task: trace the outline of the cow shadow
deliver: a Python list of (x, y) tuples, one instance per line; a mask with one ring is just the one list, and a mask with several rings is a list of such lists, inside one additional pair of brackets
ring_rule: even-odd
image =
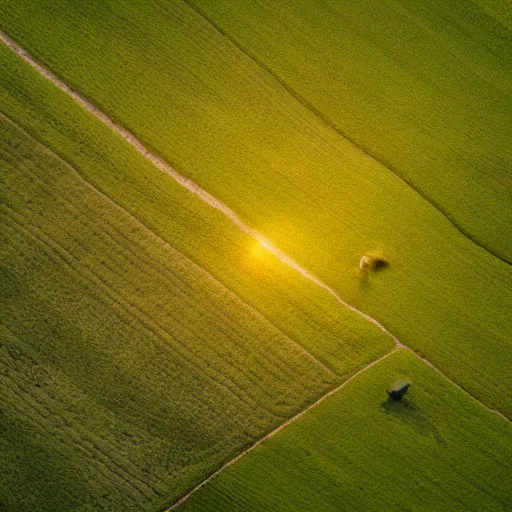
[(357, 277), (358, 283), (358, 289), (360, 293), (365, 293), (370, 291), (373, 287), (372, 283), (372, 279), (383, 271), (387, 269), (391, 266), (387, 260), (379, 258), (374, 259), (369, 267), (362, 269), (358, 269)]
[(405, 397), (402, 400), (396, 401), (389, 399), (381, 403), (380, 410), (385, 413), (393, 416), (398, 419), (403, 423), (411, 427), (416, 432), (423, 436), (433, 435), (437, 443), (443, 446), (447, 444), (437, 429), (430, 420), (427, 414), (409, 398)]

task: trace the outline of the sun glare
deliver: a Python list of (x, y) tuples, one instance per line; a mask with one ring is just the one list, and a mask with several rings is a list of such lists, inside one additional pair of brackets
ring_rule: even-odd
[(261, 246), (266, 249), (274, 253), (272, 244), (266, 239), (260, 235), (258, 235), (258, 241)]
[(266, 239), (260, 235), (255, 236), (256, 240), (253, 246), (251, 253), (252, 253), (252, 257), (258, 260), (268, 256), (269, 252), (274, 253), (272, 244)]

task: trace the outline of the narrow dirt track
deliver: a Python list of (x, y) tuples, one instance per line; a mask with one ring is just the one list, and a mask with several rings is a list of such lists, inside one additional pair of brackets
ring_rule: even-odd
[(86, 109), (124, 139), (159, 169), (171, 175), (176, 182), (199, 197), (203, 201), (224, 214), (241, 230), (263, 245), (284, 263), (323, 289), (332, 296), (344, 307), (352, 311), (375, 325), (394, 340), (395, 346), (390, 352), (365, 366), (340, 385), (330, 391), (315, 402), (257, 441), (253, 445), (213, 473), (167, 509), (166, 512), (173, 510), (183, 503), (195, 492), (206, 484), (226, 468), (233, 464), (264, 441), (271, 437), (321, 402), (344, 387), (350, 381), (368, 369), (388, 357), (399, 349), (407, 350), (414, 354), (469, 397), (486, 409), (510, 423), (509, 419), (501, 413), (489, 407), (458, 385), (425, 358), (420, 356), (412, 349), (401, 343), (397, 337), (391, 333), (377, 320), (359, 310), (342, 299), (337, 292), (301, 266), (286, 254), (266, 242), (263, 236), (248, 226), (226, 205), (214, 197), (195, 183), (181, 175), (162, 159), (152, 153), (132, 134), (123, 127), (117, 124), (91, 103), (64, 83), (55, 75), (40, 64), (4, 32), (0, 30), (0, 40), (40, 73), (60, 89), (68, 94)]
[(383, 356), (371, 362), (352, 375), (340, 385), (331, 390), (314, 402), (275, 429), (258, 440), (248, 448), (222, 466), (192, 489), (167, 509), (163, 512), (170, 512), (176, 509), (191, 497), (195, 493), (226, 469), (235, 463), (247, 454), (256, 448), (265, 441), (273, 437), (273, 436), (329, 397), (335, 394), (351, 381), (375, 365), (386, 359), (399, 350), (406, 350), (413, 353), (418, 357), (426, 364), (432, 368), (445, 379), (455, 386), (467, 396), (476, 401), (485, 408), (501, 417), (505, 420), (510, 423), (510, 420), (501, 413), (491, 409), (471, 395), (457, 384), (451, 380), (425, 358), (419, 356), (410, 349), (402, 345), (397, 345), (389, 352)]
[(256, 231), (245, 224), (232, 209), (203, 189), (191, 180), (183, 176), (175, 170), (165, 161), (152, 153), (131, 133), (123, 127), (117, 124), (89, 101), (68, 86), (64, 82), (34, 59), (31, 55), (0, 29), (0, 40), (20, 56), (26, 62), (60, 89), (68, 94), (86, 109), (124, 139), (141, 154), (154, 164), (157, 168), (171, 175), (174, 180), (189, 191), (197, 195), (200, 199), (225, 215), (241, 230), (263, 245), (284, 263), (323, 289), (336, 299), (342, 306), (352, 311), (375, 325), (385, 333), (392, 338), (397, 348), (403, 348), (413, 353), (488, 410), (500, 416), (510, 423), (510, 420), (499, 412), (485, 405), (454, 382), (425, 358), (418, 355), (414, 350), (400, 342), (398, 338), (386, 329), (379, 321), (356, 308), (342, 299), (337, 292), (280, 250), (268, 243), (264, 237)]
[(326, 373), (334, 378), (337, 376), (335, 372), (298, 342), (291, 338), (276, 325), (265, 315), (259, 310), (247, 302), (221, 282), (212, 274), (189, 258), (186, 254), (182, 252), (154, 232), (143, 221), (114, 201), (82, 176), (79, 170), (53, 151), (40, 140), (25, 130), (15, 121), (0, 111), (0, 119), (10, 123), (35, 142), (49, 154), (61, 162), (72, 171), (83, 184), (98, 194), (107, 202), (133, 219), (139, 224), (154, 238), (155, 242), (163, 244), (182, 257), (192, 266), (202, 274), (213, 280), (222, 288), (240, 305), (249, 309), (254, 315), (262, 320), (278, 332), (308, 358), (320, 367)]
[(324, 395), (291, 418), (260, 439), (233, 459), (229, 461), (209, 476), (176, 502), (169, 508), (164, 511), (169, 512), (175, 509), (185, 502), (189, 497), (209, 482), (227, 468), (235, 463), (245, 455), (253, 450), (263, 442), (269, 439), (320, 403), (340, 390), (358, 376), (373, 366), (384, 360), (401, 348), (396, 345), (391, 351), (378, 359), (371, 362), (352, 375), (345, 381)]
[(86, 99), (68, 86), (50, 71), (40, 64), (4, 32), (0, 30), (0, 40), (9, 47), (40, 73), (60, 89), (68, 94), (97, 118), (122, 137), (140, 153), (161, 170), (171, 175), (175, 181), (188, 190), (198, 196), (202, 200), (228, 217), (237, 227), (263, 245), (279, 259), (284, 263), (298, 272), (308, 279), (327, 291), (342, 305), (375, 325), (392, 338), (397, 346), (402, 346), (399, 340), (383, 326), (380, 322), (344, 301), (334, 290), (277, 248), (266, 242), (264, 237), (256, 231), (245, 224), (232, 209), (193, 182), (180, 174), (162, 159), (152, 153), (131, 133), (113, 121), (100, 110)]

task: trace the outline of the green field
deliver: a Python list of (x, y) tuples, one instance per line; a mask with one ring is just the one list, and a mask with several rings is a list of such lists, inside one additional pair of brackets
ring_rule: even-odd
[[(2, 249), (2, 417), (7, 427), (2, 443), (2, 466), (10, 470), (0, 489), (11, 509), (71, 510), (87, 496), (94, 510), (130, 508), (150, 510), (185, 491), (193, 481), (294, 412), (304, 402), (326, 389), (333, 378), (299, 346), (184, 256), (158, 238), (81, 181), (69, 168), (2, 118), (3, 232), (7, 242)], [(74, 483), (72, 487), (57, 482), (61, 472)], [(43, 466), (49, 458), (48, 489)]]
[[(116, 510), (124, 506), (148, 511), (172, 502), (197, 481), (352, 372), (394, 346), (390, 338), (363, 319), (339, 306), (330, 296), (258, 247), (224, 218), (143, 159), (139, 154), (4, 47), (0, 47), (2, 65), (0, 166), (2, 181), (2, 331), (1, 342), (3, 439), (0, 460), (5, 471), (0, 482), (0, 502), (9, 510), (88, 510), (79, 506), (88, 502), (92, 510)], [(144, 204), (143, 217), (164, 240), (85, 181), (77, 171), (106, 187), (114, 185), (129, 205)], [(42, 145), (20, 127), (21, 123), (52, 144)]]
[(242, 233), (220, 214), (178, 185), (168, 176), (158, 170), (117, 136), (81, 108), (76, 103), (5, 48), (0, 45), (0, 56), (3, 74), (0, 78), (0, 109), (77, 169), (85, 179), (94, 185), (160, 237), (185, 254), (257, 310), (290, 337), (298, 342), (341, 376), (374, 359), (393, 346), (391, 340), (368, 322), (339, 306), (336, 301), (265, 251), (251, 238)]
[[(380, 163), (364, 154), (296, 100), (280, 83), (185, 3), (177, 1), (164, 2), (106, 1), (70, 5), (66, 0), (10, 2), (0, 1), (3, 28), (42, 62), (186, 175), (228, 204), (251, 225), (334, 288), (348, 301), (380, 320), (406, 344), (424, 353), (441, 369), (481, 400), (507, 414), (512, 414), (512, 395), (501, 383), (512, 361), (512, 321), (507, 309), (512, 299), (511, 268), (464, 237), (434, 208)], [(390, 268), (366, 282), (360, 279), (356, 268), (362, 254), (375, 250), (391, 261)], [(105, 189), (108, 195), (143, 218), (145, 206), (121, 199), (118, 186)], [(509, 238), (500, 226), (509, 217), (499, 214), (496, 229), (505, 241)], [(495, 203), (506, 209), (509, 202), (497, 198)]]
[(512, 220), (511, 203), (512, 131), (512, 6), (509, 0), (502, 1), (501, 10), (492, 7), (499, 2), (463, 0), (436, 1), (394, 0), (337, 1), (286, 3), (228, 0), (196, 0), (195, 4), (237, 43), (271, 70), (305, 102), (317, 111), (340, 132), (399, 175), (445, 212), (469, 235), (508, 262), (512, 262)]
[[(238, 461), (197, 492), (176, 510), (187, 512), (205, 512), (215, 510), (230, 512), (273, 510), (285, 511), (316, 512), (406, 510), (413, 511), (509, 511), (512, 498), (512, 465), (511, 426), (459, 392), (454, 386), (407, 352), (398, 352), (348, 383), (345, 387)], [(409, 395), (401, 403), (386, 402), (385, 388), (394, 380), (405, 376), (413, 381)]]
[[(506, 510), (512, 501), (512, 385), (512, 267), (512, 5), (509, 0), (424, 1), (394, 0), (277, 2), (188, 0), (0, 0), (0, 28), (57, 76), (180, 172), (230, 207), (245, 222), (358, 309), (378, 320), (406, 346), (429, 359), (445, 378), (405, 348), (376, 364), (229, 467), (191, 497), (179, 510), (217, 511), (316, 510)], [(267, 248), (155, 166), (126, 141), (0, 42), (0, 304), (0, 512), (162, 511), (249, 446), (395, 347), (392, 339), (373, 324), (341, 305), (333, 295), (275, 257)], [(402, 376), (414, 382), (406, 403), (386, 404), (385, 388)], [(358, 267), (364, 254), (384, 259), (384, 268), (364, 274)]]

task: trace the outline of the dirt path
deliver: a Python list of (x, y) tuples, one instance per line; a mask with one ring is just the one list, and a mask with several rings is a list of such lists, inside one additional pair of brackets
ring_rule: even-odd
[(197, 196), (202, 200), (225, 215), (240, 229), (263, 245), (279, 259), (284, 263), (331, 294), (340, 304), (372, 323), (393, 339), (397, 346), (402, 346), (399, 340), (379, 322), (346, 302), (331, 288), (280, 250), (267, 242), (263, 236), (245, 224), (229, 207), (200, 187), (194, 182), (186, 178), (173, 169), (168, 163), (152, 153), (132, 134), (123, 127), (117, 124), (91, 103), (68, 86), (52, 73), (41, 65), (5, 33), (0, 30), (0, 40), (9, 47), (40, 73), (60, 89), (68, 94), (97, 118), (122, 137), (140, 153), (154, 164), (159, 169), (171, 175), (175, 181)]
[(167, 509), (163, 512), (171, 512), (177, 508), (190, 498), (192, 494), (199, 490), (226, 469), (235, 463), (262, 443), (273, 436), (329, 397), (335, 394), (351, 381), (375, 365), (386, 359), (399, 350), (406, 350), (413, 353), (418, 357), (426, 364), (470, 398), (484, 407), (489, 411), (494, 413), (510, 423), (510, 420), (501, 413), (488, 407), (451, 380), (425, 358), (419, 356), (411, 349), (402, 345), (397, 345), (389, 352), (383, 356), (371, 362), (352, 375), (340, 385), (331, 390), (314, 402), (275, 429), (258, 440), (248, 448), (222, 466), (192, 489)]
[(291, 418), (257, 441), (247, 449), (221, 467), (200, 483), (176, 502), (169, 508), (164, 511), (169, 512), (175, 509), (185, 502), (189, 497), (209, 482), (227, 468), (235, 463), (262, 443), (269, 439), (323, 401), (339, 391), (351, 381), (364, 372), (373, 366), (384, 360), (401, 348), (396, 345), (391, 351), (378, 359), (371, 362), (355, 373), (340, 385), (336, 387), (324, 395)]
[(284, 331), (270, 320), (267, 316), (254, 306), (250, 304), (229, 288), (212, 274), (189, 258), (189, 256), (182, 252), (158, 235), (140, 219), (117, 203), (95, 186), (84, 178), (77, 168), (57, 154), (53, 151), (40, 140), (33, 135), (29, 133), (15, 121), (0, 111), (0, 119), (12, 124), (29, 138), (35, 141), (46, 152), (59, 161), (73, 172), (84, 185), (99, 195), (112, 206), (130, 217), (145, 229), (145, 230), (155, 241), (167, 247), (185, 260), (199, 272), (218, 284), (228, 295), (242, 307), (250, 310), (253, 314), (282, 335), (290, 344), (294, 346), (309, 359), (319, 366), (322, 370), (333, 378), (339, 377), (329, 366), (307, 350), (304, 346), (284, 332)]
[(132, 134), (123, 127), (117, 124), (91, 103), (68, 86), (55, 75), (40, 64), (4, 32), (0, 30), (0, 40), (40, 73), (60, 89), (70, 95), (88, 111), (122, 137), (140, 153), (150, 161), (159, 169), (171, 175), (176, 182), (191, 192), (197, 195), (200, 199), (225, 215), (240, 229), (263, 245), (284, 263), (323, 289), (336, 299), (342, 306), (352, 311), (375, 325), (386, 334), (392, 338), (397, 348), (403, 348), (412, 352), (448, 380), (488, 410), (500, 416), (510, 422), (508, 418), (499, 412), (487, 406), (474, 397), (449, 378), (425, 358), (419, 356), (414, 350), (400, 342), (398, 338), (390, 332), (377, 320), (344, 301), (338, 293), (279, 249), (269, 244), (263, 236), (245, 224), (229, 207), (200, 187), (194, 182), (186, 178), (173, 169), (168, 163), (152, 153)]
[(69, 87), (56, 76), (40, 64), (0, 29), (0, 40), (9, 47), (25, 61), (59, 88), (71, 96), (87, 110), (122, 137), (140, 153), (154, 164), (159, 169), (171, 175), (175, 181), (197, 196), (202, 200), (225, 215), (240, 229), (263, 245), (284, 263), (323, 289), (336, 299), (342, 306), (352, 311), (375, 325), (394, 340), (395, 346), (390, 352), (365, 366), (340, 385), (330, 391), (315, 402), (257, 441), (249, 448), (217, 470), (169, 508), (166, 512), (173, 510), (184, 502), (195, 492), (224, 470), (267, 439), (271, 437), (321, 402), (341, 389), (354, 378), (400, 349), (407, 350), (414, 354), (472, 399), (489, 411), (499, 416), (510, 423), (509, 419), (501, 413), (487, 406), (454, 382), (425, 358), (421, 357), (412, 349), (404, 345), (377, 320), (359, 310), (342, 299), (337, 292), (280, 250), (267, 242), (263, 236), (248, 226), (226, 205), (214, 197), (195, 183), (181, 175), (163, 160), (149, 151), (136, 137), (121, 126), (115, 123), (101, 111), (87, 100)]

